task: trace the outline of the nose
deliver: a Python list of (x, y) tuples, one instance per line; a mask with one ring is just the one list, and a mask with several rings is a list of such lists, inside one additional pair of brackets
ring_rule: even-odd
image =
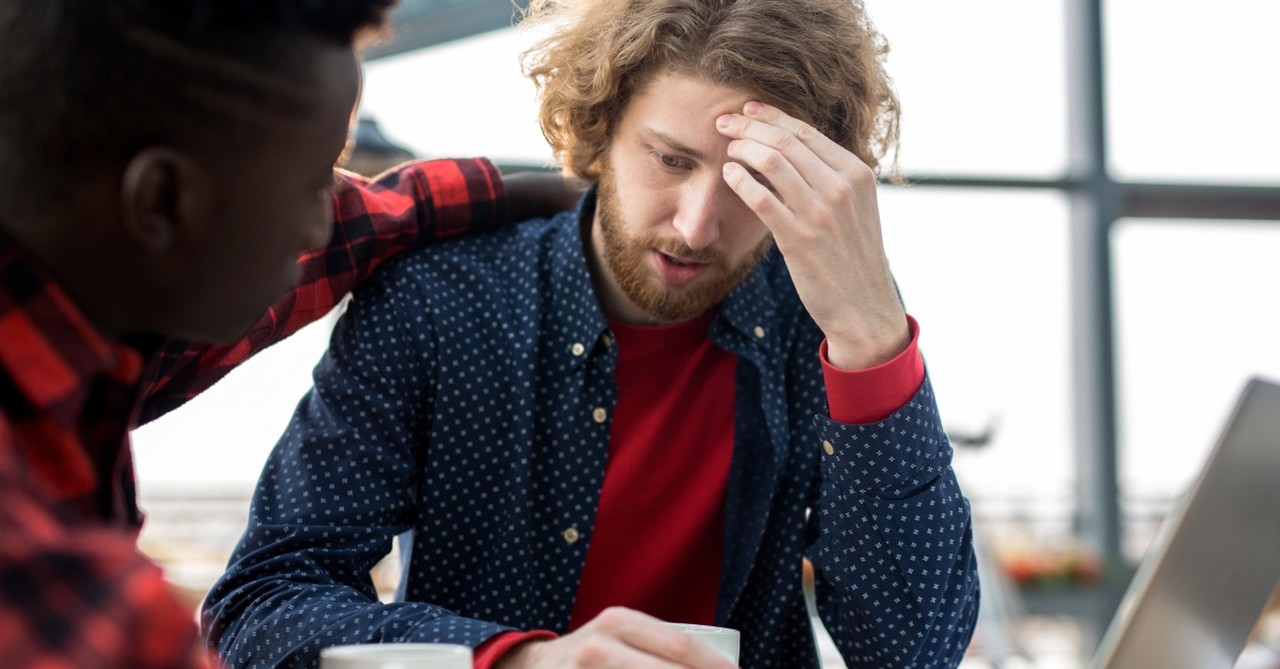
[(698, 250), (708, 247), (718, 239), (722, 212), (723, 193), (719, 183), (710, 182), (706, 183), (689, 183), (681, 194), (678, 208), (672, 224), (688, 247)]

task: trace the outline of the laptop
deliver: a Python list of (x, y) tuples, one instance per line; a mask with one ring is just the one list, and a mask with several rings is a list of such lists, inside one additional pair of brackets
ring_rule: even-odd
[(1091, 663), (1092, 669), (1232, 669), (1280, 577), (1280, 385), (1255, 379), (1249, 381), (1197, 481), (1165, 520), (1132, 581)]

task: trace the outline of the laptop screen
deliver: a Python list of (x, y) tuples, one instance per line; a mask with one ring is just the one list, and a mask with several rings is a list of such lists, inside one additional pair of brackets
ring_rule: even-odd
[(1166, 519), (1128, 589), (1091, 665), (1095, 669), (1229, 669), (1233, 667), (1268, 599), (1280, 579), (1280, 386), (1256, 379), (1249, 382), (1198, 479)]

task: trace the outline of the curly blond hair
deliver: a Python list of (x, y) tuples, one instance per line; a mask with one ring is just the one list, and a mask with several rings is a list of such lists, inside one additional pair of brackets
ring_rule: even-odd
[(713, 83), (743, 90), (805, 121), (876, 169), (884, 157), (898, 146), (899, 103), (883, 64), (888, 45), (871, 23), (860, 0), (531, 0), (524, 25), (546, 25), (551, 32), (522, 55), (523, 68), (541, 91), (540, 126), (562, 167), (573, 175), (595, 180), (613, 128), (627, 102), (657, 74), (672, 71), (703, 78)]

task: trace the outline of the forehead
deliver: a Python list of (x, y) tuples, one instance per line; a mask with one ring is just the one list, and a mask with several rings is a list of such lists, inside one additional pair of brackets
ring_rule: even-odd
[(727, 146), (728, 140), (715, 129), (715, 118), (727, 113), (741, 113), (744, 103), (758, 97), (745, 90), (713, 83), (704, 78), (677, 72), (663, 72), (654, 75), (632, 95), (620, 114), (619, 132), (629, 133), (656, 134), (679, 141), (691, 148), (706, 152)]
[(334, 45), (313, 43), (301, 50), (309, 56), (300, 69), (301, 87), (305, 92), (305, 111), (297, 118), (281, 123), (286, 128), (305, 131), (331, 132), (335, 126), (347, 127), (359, 93), (361, 77), (359, 65), (352, 48)]
[(304, 162), (331, 161), (346, 141), (352, 113), (359, 94), (360, 82), (360, 67), (352, 49), (325, 43), (313, 43), (298, 47), (293, 79), (290, 83), (292, 102), (288, 111), (277, 109), (259, 109), (260, 143), (258, 150), (266, 162), (277, 168), (287, 161)]

